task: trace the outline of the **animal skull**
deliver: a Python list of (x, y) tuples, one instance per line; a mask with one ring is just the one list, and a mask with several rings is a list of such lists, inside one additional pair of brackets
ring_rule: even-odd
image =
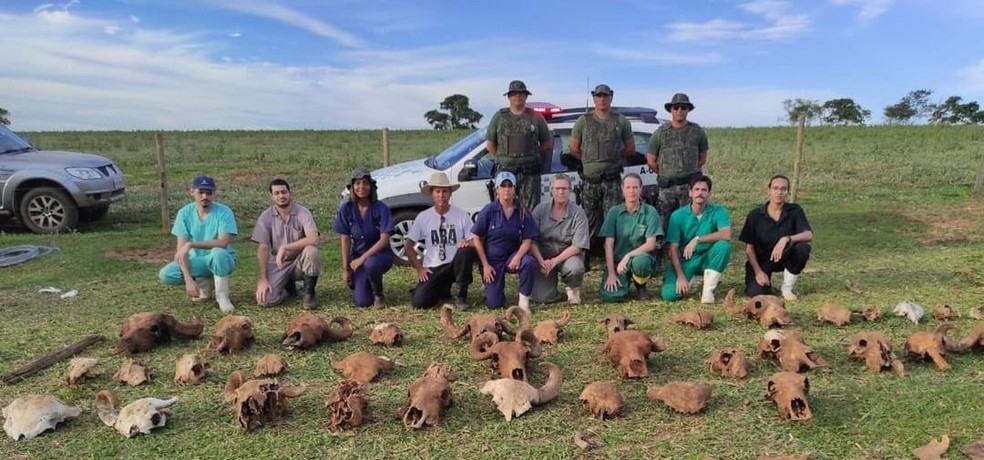
[(352, 428), (361, 425), (364, 413), (369, 401), (368, 397), (361, 385), (356, 381), (347, 379), (340, 382), (334, 394), (326, 398), (325, 405), (331, 414), (329, 425), (333, 429), (339, 427), (343, 422)]
[[(330, 323), (312, 313), (306, 313), (293, 318), (289, 323), (282, 337), (282, 344), (288, 348), (305, 350), (313, 347), (327, 340), (336, 341), (342, 341), (348, 339), (353, 333), (353, 327), (351, 322), (348, 318), (341, 316), (336, 316), (332, 318)], [(332, 328), (329, 324), (338, 324), (340, 328)]]
[(402, 345), (404, 338), (403, 332), (401, 330), (396, 324), (388, 322), (383, 322), (374, 326), (370, 334), (370, 340), (373, 344), (387, 346)]
[(905, 300), (900, 302), (895, 306), (893, 311), (896, 316), (903, 316), (907, 317), (915, 324), (917, 324), (925, 314), (924, 309), (921, 305), (909, 300)]
[(190, 325), (181, 323), (172, 315), (152, 312), (143, 312), (130, 315), (123, 321), (119, 334), (119, 341), (115, 348), (117, 352), (132, 354), (148, 351), (156, 345), (169, 342), (173, 336), (188, 338), (196, 338), (202, 333), (204, 326), (201, 317), (196, 313), (192, 313), (193, 321)]
[(765, 337), (758, 347), (760, 358), (777, 360), (783, 369), (790, 372), (803, 372), (814, 368), (827, 366), (826, 361), (815, 351), (810, 347), (806, 345), (801, 331), (787, 330), (781, 331), (771, 330), (766, 333)]
[(781, 418), (789, 420), (808, 420), (812, 418), (812, 413), (809, 406), (807, 397), (809, 393), (809, 380), (805, 375), (792, 372), (783, 371), (775, 374), (767, 381), (765, 398), (775, 402)]
[(356, 352), (339, 361), (334, 353), (330, 353), (330, 358), (332, 367), (340, 371), (347, 379), (351, 379), (360, 384), (367, 384), (376, 378), (379, 374), (391, 371), (394, 367), (395, 363), (392, 359), (382, 356), (377, 356), (364, 352)]
[(945, 305), (939, 306), (934, 309), (932, 315), (934, 319), (941, 321), (948, 321), (959, 317), (960, 315), (958, 311), (946, 303)]
[(688, 324), (698, 329), (704, 329), (708, 327), (713, 323), (714, 319), (713, 313), (705, 310), (694, 309), (685, 311), (671, 317), (670, 318), (671, 321), (682, 324)]
[(443, 411), (453, 403), (453, 395), (450, 383), (454, 378), (453, 373), (450, 368), (443, 364), (433, 363), (425, 371), (423, 375), (413, 382), (407, 392), (409, 407), (403, 416), (403, 422), (406, 427), (413, 429), (420, 429), (426, 425), (435, 426), (439, 424)]
[(80, 410), (76, 407), (70, 407), (54, 396), (46, 395), (29, 395), (16, 398), (1, 411), (5, 419), (3, 427), (5, 432), (15, 441), (22, 439), (31, 439), (46, 431), (53, 431), (57, 424), (80, 415)]
[(933, 332), (915, 332), (909, 335), (905, 343), (905, 350), (908, 357), (912, 359), (925, 359), (932, 360), (937, 367), (941, 370), (947, 370), (950, 366), (944, 358), (947, 351), (960, 351), (960, 344), (951, 342), (946, 335), (949, 330), (960, 330), (954, 323), (947, 322), (942, 324)]
[(245, 316), (230, 315), (224, 317), (217, 321), (214, 327), (214, 332), (208, 346), (209, 350), (221, 353), (227, 353), (234, 354), (238, 353), (254, 341), (254, 337), (252, 323), (250, 318)]
[(287, 366), (286, 362), (278, 354), (265, 354), (258, 359), (254, 371), (254, 376), (258, 378), (264, 376), (276, 376), (283, 372)]
[(125, 437), (131, 438), (141, 433), (149, 434), (152, 429), (165, 426), (167, 417), (170, 413), (169, 408), (179, 400), (176, 396), (166, 400), (154, 398), (144, 398), (134, 401), (117, 411), (119, 403), (117, 396), (112, 391), (104, 390), (97, 394), (94, 405), (95, 412), (103, 423), (114, 428)]
[[(515, 332), (508, 321), (493, 314), (477, 314), (472, 316), (467, 323), (459, 328), (453, 323), (453, 314), (456, 307), (450, 304), (444, 304), (441, 309), (441, 320), (445, 335), (449, 338), (461, 338), (467, 334), (471, 334), (471, 341), (484, 332), (490, 332), (502, 339), (513, 336)], [(529, 315), (517, 306), (512, 306), (506, 312), (504, 317), (516, 319), (520, 327), (529, 327)]]
[(867, 368), (871, 371), (875, 372), (879, 372), (883, 370), (892, 370), (898, 377), (904, 377), (904, 367), (901, 361), (898, 360), (892, 350), (890, 342), (887, 336), (879, 332), (861, 332), (855, 335), (848, 350), (849, 357), (857, 359), (863, 359)]
[(783, 300), (773, 295), (759, 295), (753, 297), (747, 301), (743, 310), (749, 318), (755, 318), (763, 328), (768, 329), (776, 327), (784, 327), (792, 324), (791, 316), (785, 308)]
[(551, 363), (545, 362), (540, 366), (548, 369), (549, 375), (545, 384), (538, 389), (524, 381), (508, 378), (502, 378), (486, 382), (480, 389), (480, 394), (492, 395), (492, 401), (508, 422), (514, 417), (518, 417), (530, 410), (533, 405), (540, 405), (551, 401), (558, 396), (563, 380), (562, 372), (557, 366)]
[(113, 376), (113, 380), (127, 384), (131, 386), (135, 386), (149, 382), (153, 374), (152, 370), (144, 364), (127, 357), (124, 360), (119, 370)]
[(650, 353), (664, 351), (667, 347), (665, 339), (659, 338), (655, 341), (646, 333), (636, 330), (621, 330), (611, 335), (601, 349), (601, 353), (608, 358), (611, 363), (617, 365), (619, 374), (623, 378), (643, 378), (649, 375), (647, 360)]
[(616, 333), (627, 330), (629, 325), (634, 324), (633, 321), (624, 315), (614, 314), (606, 316), (599, 320), (599, 323), (605, 326), (609, 338)]
[(850, 322), (852, 314), (850, 310), (842, 306), (834, 304), (826, 304), (817, 310), (816, 315), (817, 320), (823, 322), (827, 322), (839, 327)]
[(683, 414), (689, 415), (698, 413), (704, 409), (711, 395), (711, 389), (709, 386), (700, 384), (693, 382), (670, 382), (665, 385), (660, 387), (651, 387), (647, 389), (647, 396), (654, 401), (660, 401), (672, 409)]
[(209, 363), (199, 355), (195, 354), (184, 354), (176, 361), (175, 370), (174, 382), (181, 385), (190, 384), (199, 384), (205, 381), (209, 366)]
[(78, 357), (71, 360), (65, 377), (67, 383), (73, 385), (80, 383), (86, 379), (95, 377), (102, 374), (102, 370), (97, 359), (85, 357)]
[(603, 420), (607, 417), (614, 417), (621, 409), (623, 402), (620, 394), (615, 384), (611, 382), (604, 382), (596, 381), (587, 385), (581, 393), (579, 397), (579, 402), (590, 411), (593, 417), (599, 420)]
[(729, 376), (737, 380), (741, 380), (747, 377), (748, 373), (748, 361), (745, 355), (738, 349), (729, 347), (715, 351), (707, 361), (705, 361), (711, 371), (720, 371), (722, 375)]
[(287, 398), (293, 398), (302, 395), (308, 387), (303, 383), (299, 388), (280, 384), (276, 379), (263, 379), (247, 380), (245, 375), (240, 371), (235, 371), (229, 375), (224, 390), (226, 402), (233, 402), (237, 422), (244, 431), (251, 431), (266, 422), (275, 421), (285, 417), (288, 413)]
[(543, 344), (547, 344), (556, 345), (559, 341), (563, 334), (563, 329), (569, 322), (571, 317), (569, 311), (564, 311), (560, 319), (554, 320), (545, 320), (538, 322), (534, 328), (533, 332), (536, 338)]
[(539, 341), (533, 333), (527, 329), (522, 328), (517, 331), (515, 341), (500, 342), (498, 337), (489, 331), (481, 334), (472, 341), (469, 350), (470, 356), (476, 360), (490, 359), (491, 368), (498, 370), (502, 378), (511, 378), (519, 380), (528, 381), (527, 363), (529, 359), (539, 357), (542, 352), (542, 348)]

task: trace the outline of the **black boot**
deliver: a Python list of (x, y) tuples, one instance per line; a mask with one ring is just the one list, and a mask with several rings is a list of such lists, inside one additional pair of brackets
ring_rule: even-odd
[(638, 300), (642, 301), (646, 301), (650, 300), (650, 295), (645, 284), (634, 283), (636, 287), (638, 295)]
[(319, 305), (316, 298), (316, 287), (318, 279), (318, 276), (303, 275), (303, 291), (302, 304), (304, 309), (309, 310), (317, 309)]
[(297, 289), (297, 285), (294, 279), (289, 279), (284, 288), (285, 291), (288, 296), (296, 296), (298, 293)]
[(470, 305), (467, 300), (468, 294), (468, 285), (459, 286), (457, 295), (454, 297), (454, 301), (455, 305), (458, 310), (464, 310), (468, 309)]

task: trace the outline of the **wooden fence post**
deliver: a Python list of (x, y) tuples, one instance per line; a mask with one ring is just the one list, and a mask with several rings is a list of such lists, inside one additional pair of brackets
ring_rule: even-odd
[(798, 120), (798, 125), (794, 161), (794, 168), (793, 175), (791, 179), (790, 190), (790, 202), (796, 202), (802, 162), (805, 131), (805, 117), (801, 115)]
[(980, 198), (981, 194), (981, 189), (984, 184), (984, 151), (982, 151), (981, 159), (976, 177), (975, 182), (973, 189), (972, 195), (975, 199)]
[(390, 153), (389, 132), (388, 128), (384, 127), (382, 131), (382, 141), (383, 163), (384, 167), (390, 166)]
[(162, 229), (162, 233), (167, 235), (170, 231), (170, 222), (168, 204), (168, 195), (166, 174), (163, 134), (159, 131), (155, 133), (156, 152), (159, 177), (159, 194)]

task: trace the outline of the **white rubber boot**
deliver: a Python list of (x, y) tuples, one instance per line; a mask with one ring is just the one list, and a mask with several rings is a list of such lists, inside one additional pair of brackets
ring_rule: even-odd
[(208, 277), (206, 278), (197, 278), (195, 281), (199, 291), (199, 296), (193, 299), (191, 299), (195, 302), (199, 302), (205, 300), (210, 299), (214, 297), (214, 282), (212, 277)]
[(782, 283), (781, 290), (782, 297), (786, 300), (796, 300), (797, 296), (792, 290), (797, 280), (799, 275), (795, 275), (784, 269), (783, 274), (783, 279)]
[(701, 300), (701, 303), (706, 304), (711, 304), (715, 303), (714, 291), (721, 277), (722, 273), (708, 269), (704, 271), (703, 288)]
[(228, 314), (234, 312), (234, 306), (230, 300), (229, 293), (230, 286), (228, 277), (224, 277), (214, 276), (215, 292), (215, 296), (219, 306), (220, 310), (224, 313)]
[(525, 310), (528, 314), (531, 313), (530, 306), (530, 297), (519, 293), (519, 301), (518, 305), (521, 309)]
[(581, 296), (580, 287), (571, 288), (573, 287), (567, 287), (566, 292), (568, 300), (568, 304), (575, 305), (581, 303)]

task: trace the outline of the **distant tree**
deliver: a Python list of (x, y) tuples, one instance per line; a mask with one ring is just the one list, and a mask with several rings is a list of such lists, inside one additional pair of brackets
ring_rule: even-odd
[(439, 110), (430, 110), (424, 114), (425, 118), (432, 125), (434, 129), (442, 130), (447, 129), (474, 129), (483, 116), (483, 115), (474, 110), (469, 107), (469, 97), (459, 94), (454, 94), (444, 99), (440, 104)]
[(810, 124), (813, 121), (819, 119), (823, 111), (819, 101), (796, 98), (797, 99), (787, 99), (782, 102), (783, 108), (786, 113), (786, 117), (782, 119), (791, 125), (795, 125), (801, 115), (805, 117), (806, 124)]
[(910, 92), (896, 104), (885, 107), (884, 112), (885, 118), (891, 123), (896, 123), (905, 124), (929, 117), (933, 110), (933, 106), (928, 99), (933, 92), (927, 89), (917, 89)]
[(7, 125), (11, 124), (10, 123), (9, 116), (9, 111), (3, 108), (0, 108), (0, 124)]
[(864, 124), (866, 119), (870, 117), (871, 111), (863, 108), (850, 98), (840, 98), (826, 101), (822, 107), (823, 111), (823, 115), (822, 119), (824, 123), (838, 125)]
[(984, 112), (981, 111), (979, 104), (975, 101), (965, 103), (961, 103), (963, 97), (957, 96), (950, 96), (944, 102), (932, 106), (932, 111), (930, 117), (930, 123), (935, 124), (977, 124), (984, 123)]

